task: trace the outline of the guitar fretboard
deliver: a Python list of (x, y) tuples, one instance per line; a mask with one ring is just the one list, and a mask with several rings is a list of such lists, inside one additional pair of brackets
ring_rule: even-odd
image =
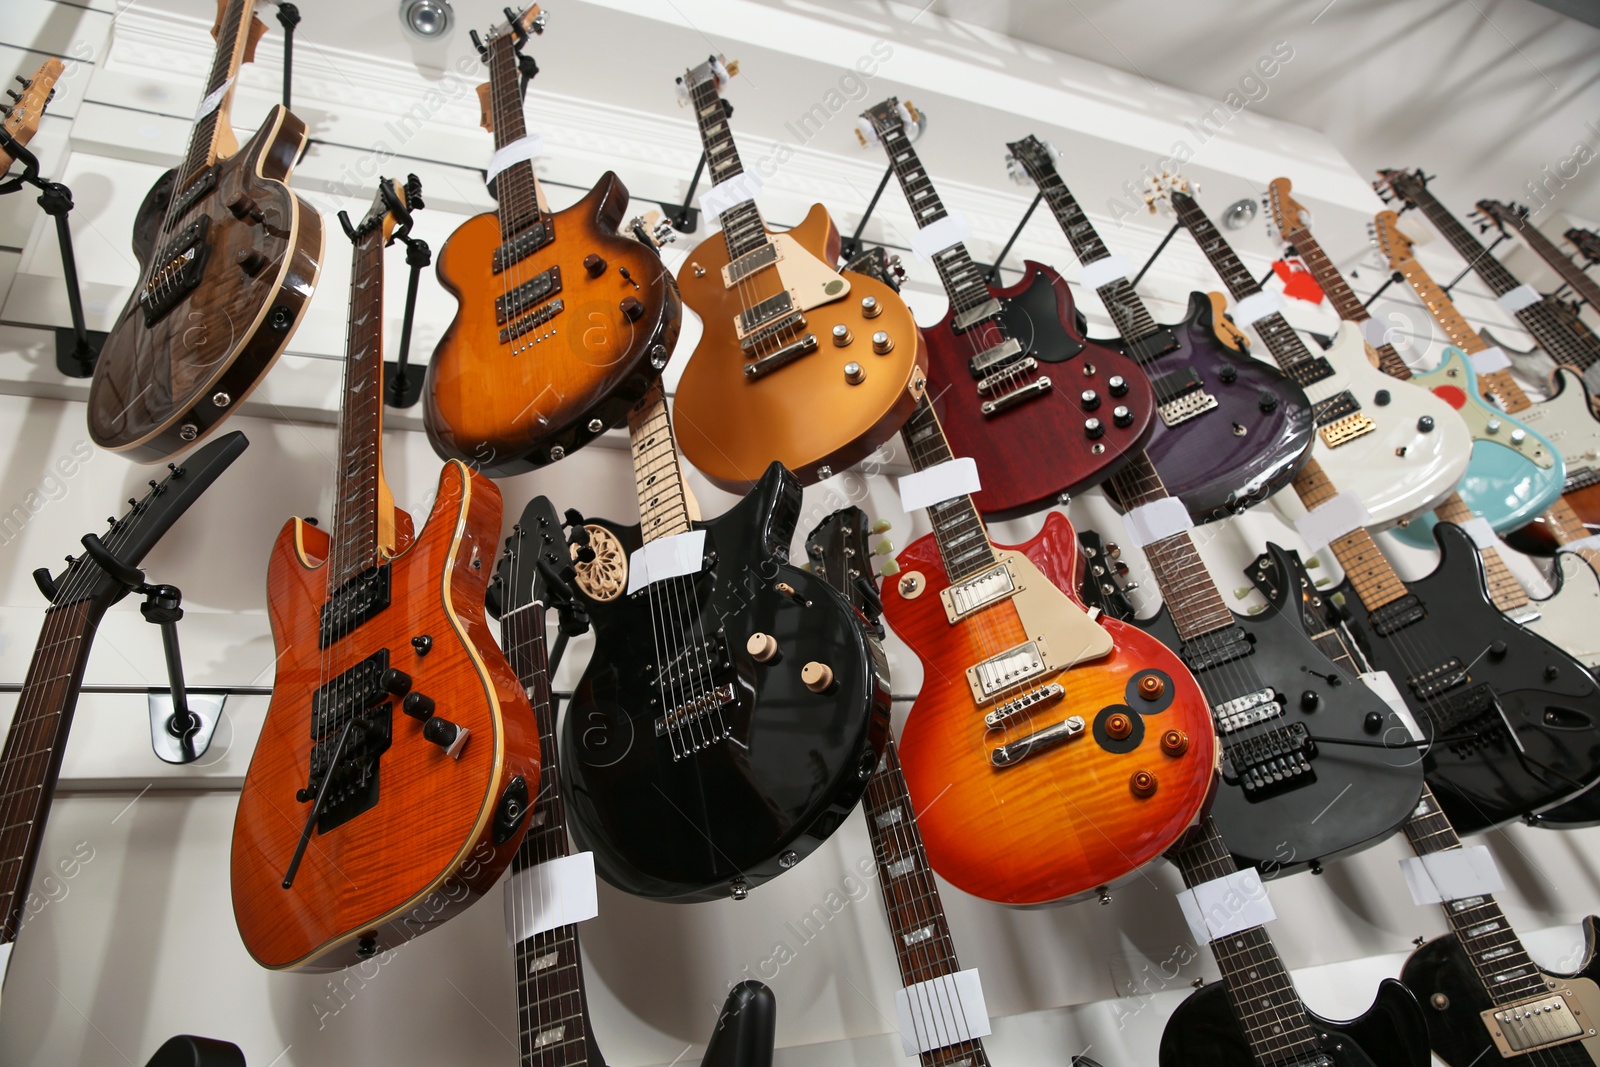
[[(1178, 219), (1190, 232), (1237, 302), (1260, 292), (1261, 287), (1193, 198), (1181, 192), (1172, 192), (1171, 200)], [(1310, 385), (1321, 376), (1316, 359), (1281, 314), (1276, 312), (1254, 321), (1255, 330), (1270, 351), (1274, 361), (1285, 374), (1302, 386)]]
[(629, 428), (643, 540), (647, 542), (660, 537), (689, 532), (691, 528), (690, 512), (665, 395), (659, 383), (630, 411)]
[(382, 335), (384, 226), (378, 223), (368, 227), (354, 242), (339, 439), (339, 465), (328, 568), (329, 588), (335, 588), (382, 561), (380, 538), (380, 514), (382, 473), (383, 383)]
[[(995, 564), (997, 559), (981, 518), (969, 495), (961, 496), (927, 508), (947, 575), (953, 583), (969, 577)], [(928, 396), (923, 395), (902, 431), (913, 470), (920, 471), (950, 460), (953, 456)]]
[[(743, 173), (742, 163), (729, 126), (726, 108), (718, 92), (715, 73), (691, 86), (691, 99), (713, 184), (719, 184)], [(766, 245), (769, 240), (760, 212), (753, 200), (746, 200), (730, 208), (718, 216), (730, 261)]]
[[(1344, 277), (1306, 227), (1283, 231), (1283, 238), (1293, 246), (1342, 320), (1359, 324), (1371, 318), (1366, 306), (1350, 287)], [(1379, 359), (1381, 368), (1386, 374), (1401, 380), (1408, 380), (1413, 376), (1410, 368), (1392, 345), (1383, 344), (1374, 347)]]
[[(526, 134), (516, 48), (516, 36), (508, 26), (497, 31), (487, 43), (490, 78), (490, 98), (495, 148), (499, 150), (523, 138)], [(503, 169), (494, 180), (502, 242), (506, 241), (541, 218), (533, 161), (524, 159)]]
[[(1600, 285), (1527, 218), (1509, 211), (1497, 212), (1497, 217), (1510, 224), (1530, 248), (1555, 270), (1579, 298), (1593, 307), (1600, 308)], [(1479, 202), (1479, 210), (1488, 210), (1488, 202)]]
[[(1529, 602), (1528, 594), (1513, 576), (1504, 560), (1493, 546), (1477, 550), (1484, 564), (1488, 591), (1495, 606), (1503, 613), (1525, 607)], [(1460, 525), (1476, 517), (1457, 492), (1452, 492), (1435, 507), (1435, 514), (1440, 521)]]
[[(254, 0), (228, 0), (219, 24), (213, 64), (208, 74), (202, 99), (208, 98), (236, 75), (242, 63), (249, 36), (247, 29), (253, 16)], [(228, 110), (226, 98), (194, 123), (177, 187), (180, 191), (186, 187), (216, 160), (216, 146), (219, 118)], [(226, 95), (231, 97), (231, 86)]]
[[(1358, 529), (1333, 540), (1330, 547), (1367, 610), (1372, 611), (1407, 595), (1407, 589), (1366, 529)], [(1293, 486), (1308, 511), (1336, 497), (1338, 492), (1316, 460), (1308, 460), (1294, 479)]]
[[(1210, 942), (1237, 1019), (1246, 1035), (1257, 1064), (1268, 1065), (1309, 1061), (1321, 1051), (1318, 1039), (1287, 970), (1264, 927), (1257, 926)], [(1209, 815), (1170, 855), (1181, 871), (1186, 885), (1191, 888), (1235, 872), (1238, 867)]]

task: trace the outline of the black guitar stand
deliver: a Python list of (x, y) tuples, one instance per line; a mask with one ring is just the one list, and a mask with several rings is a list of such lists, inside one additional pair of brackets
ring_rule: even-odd
[(79, 282), (70, 228), (67, 217), (73, 206), (71, 190), (65, 184), (40, 179), (38, 159), (4, 130), (0, 128), (0, 146), (24, 167), (21, 174), (0, 184), (0, 195), (15, 193), (27, 185), (40, 189), (39, 204), (55, 221), (72, 322), (72, 328), (55, 328), (57, 369), (68, 378), (86, 378), (91, 376), (101, 347), (107, 337), (106, 333), (86, 329)]
[(841, 242), (840, 253), (841, 260), (848, 261), (858, 256), (864, 249), (862, 234), (890, 180), (894, 173), (892, 164), (886, 170), (857, 225), (853, 233)]
[[(1369, 309), (1374, 302), (1391, 286), (1404, 280), (1404, 275), (1398, 271), (1392, 271), (1388, 279), (1363, 302), (1362, 306)], [(1352, 269), (1352, 277), (1357, 273)]]
[(166, 763), (191, 764), (208, 750), (218, 724), (227, 694), (195, 696), (192, 702), (186, 688), (180, 654), (176, 623), (183, 617), (181, 592), (173, 585), (149, 585), (143, 571), (120, 560), (94, 533), (82, 537), (82, 544), (96, 564), (129, 592), (144, 596), (146, 600), (140, 609), (146, 621), (160, 628), (170, 687), (168, 694), (150, 693), (149, 700), (152, 746), (157, 756)]
[(384, 397), (386, 405), (397, 408), (410, 408), (419, 401), (426, 374), (408, 365), (408, 360), (420, 271), (431, 263), (431, 250), (426, 242), (402, 232), (397, 228), (396, 235), (406, 246), (406, 263), (410, 267), (404, 317), (397, 360), (384, 362)]
[(1014, 230), (991, 265), (977, 264), (983, 270), (985, 282), (990, 285), (999, 285), (1001, 265), (1030, 220), (1032, 215), (1044, 197), (1043, 191), (1037, 193)]
[(1181, 222), (1175, 222), (1136, 274), (1130, 281), (1130, 285), (1135, 288), (1156, 260), (1160, 256), (1172, 239), (1183, 227)]
[(286, 111), (291, 109), (291, 90), (294, 32), (301, 19), (297, 5), (286, 0), (280, 0), (276, 17), (284, 31), (284, 46), (282, 81), (282, 104)]

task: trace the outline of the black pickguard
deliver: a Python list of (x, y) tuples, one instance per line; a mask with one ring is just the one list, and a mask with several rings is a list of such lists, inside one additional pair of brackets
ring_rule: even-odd
[[(1430, 1043), (1437, 1056), (1451, 1067), (1484, 1067), (1505, 1062), (1525, 1062), (1538, 1067), (1595, 1067), (1595, 1061), (1580, 1043), (1557, 1046), (1508, 1061), (1502, 1058), (1489, 1037), (1479, 1013), (1494, 1007), (1458, 938), (1452, 933), (1433, 939), (1415, 951), (1404, 964), (1400, 978), (1423, 1006)], [(1575, 973), (1554, 975), (1558, 978), (1581, 978), (1600, 982), (1600, 967), (1595, 956), (1597, 921), (1592, 915), (1584, 920), (1586, 947), (1584, 966)]]
[[(1457, 832), (1466, 834), (1549, 809), (1600, 780), (1600, 687), (1582, 663), (1550, 642), (1506, 618), (1487, 597), (1481, 561), (1469, 536), (1453, 524), (1439, 523), (1433, 530), (1442, 555), (1433, 573), (1407, 586), (1420, 602), (1424, 618), (1383, 637), (1347, 582), (1339, 588), (1351, 616), (1348, 627), (1373, 667), (1388, 672), (1427, 737), (1434, 742), (1422, 760), (1427, 780)], [(1468, 669), (1466, 682), (1431, 700), (1423, 700), (1408, 680), (1455, 658)], [(1450, 707), (1446, 702), (1476, 691), (1493, 700), (1480, 714)], [(1593, 814), (1582, 816), (1583, 825), (1600, 821), (1600, 805), (1590, 803)]]
[[(1430, 1067), (1427, 1026), (1415, 997), (1399, 982), (1386, 978), (1380, 985), (1373, 1006), (1355, 1020), (1335, 1023), (1306, 1012), (1321, 1040), (1328, 1067)], [(1189, 995), (1168, 1020), (1161, 1039), (1158, 1061), (1160, 1067), (1256, 1067), (1258, 1062), (1235, 1015), (1224, 984), (1217, 983)], [(1303, 1067), (1299, 1060), (1288, 1060), (1281, 1067)], [(1317, 1059), (1307, 1059), (1304, 1067), (1318, 1067)]]
[[(721, 517), (704, 523), (708, 563), (699, 574), (671, 579), (606, 603), (583, 598), (596, 630), (596, 646), (564, 721), (560, 755), (571, 830), (580, 847), (595, 852), (598, 873), (618, 888), (639, 895), (683, 902), (725, 898), (737, 882), (752, 888), (793, 865), (833, 832), (858, 802), (887, 737), (890, 700), (887, 664), (865, 621), (829, 584), (787, 563), (787, 550), (798, 518), (801, 490), (797, 480), (775, 462), (745, 499)], [(720, 710), (730, 735), (685, 756), (680, 736), (657, 736), (664, 705), (687, 691), (659, 692), (653, 678), (688, 633), (726, 646), (728, 667), (713, 673), (712, 682), (733, 686), (733, 701)], [(812, 660), (832, 667), (834, 686), (815, 694), (801, 682), (801, 669)], [(776, 637), (780, 655), (765, 665), (746, 651), (747, 638), (758, 632)], [(641, 545), (639, 529), (601, 522), (629, 552)]]

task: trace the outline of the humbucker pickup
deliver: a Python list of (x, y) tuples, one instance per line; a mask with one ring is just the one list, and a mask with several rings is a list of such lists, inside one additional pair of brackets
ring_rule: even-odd
[(1002, 562), (970, 578), (949, 586), (939, 593), (949, 622), (953, 624), (994, 603), (1011, 598), (1019, 591), (1020, 586), (1009, 564)]
[(968, 669), (965, 673), (975, 699), (981, 704), (1044, 673), (1047, 669), (1044, 654), (1037, 641), (1029, 641), (996, 655)]
[(1388, 636), (1425, 618), (1426, 612), (1419, 599), (1413, 594), (1407, 594), (1372, 611), (1369, 616), (1369, 621), (1378, 636)]
[(1212, 709), (1214, 722), (1218, 733), (1226, 735), (1255, 724), (1283, 715), (1283, 708), (1272, 689), (1266, 688), (1216, 705)]
[(992, 709), (985, 717), (985, 725), (995, 729), (1017, 715), (1049, 706), (1065, 698), (1064, 688), (1058, 683), (1051, 684), (1021, 695), (1005, 702)]
[(1325, 357), (1318, 356), (1306, 362), (1296, 365), (1291, 369), (1286, 370), (1287, 375), (1299, 385), (1304, 388), (1334, 376), (1335, 372)]
[(1233, 741), (1224, 741), (1224, 777), (1235, 779), (1248, 797), (1302, 783), (1312, 772), (1310, 761), (1316, 754), (1315, 745), (1303, 723), (1292, 723), (1257, 736)]
[(780, 261), (782, 257), (777, 243), (769, 240), (760, 247), (733, 260), (722, 268), (721, 272), (724, 282), (725, 288), (732, 288), (759, 271)]
[(1246, 657), (1253, 653), (1254, 647), (1245, 631), (1237, 626), (1231, 626), (1226, 629), (1203, 634), (1184, 642), (1181, 655), (1192, 671), (1199, 672)]
[(524, 317), (499, 330), (499, 340), (504, 343), (519, 337), (552, 320), (564, 310), (564, 303), (561, 298), (557, 298), (542, 305)]
[(1127, 343), (1126, 348), (1129, 354), (1137, 361), (1143, 363), (1149, 360), (1177, 349), (1180, 343), (1174, 331), (1164, 325), (1152, 333)]
[(1361, 404), (1348, 389), (1326, 398), (1313, 404), (1314, 423), (1318, 426), (1324, 426), (1361, 410)]
[(391, 599), (390, 564), (386, 563), (369, 570), (348, 581), (332, 594), (321, 608), (319, 632), (319, 647), (326, 648), (389, 606)]
[(1376, 424), (1368, 415), (1357, 412), (1321, 427), (1319, 433), (1328, 448), (1337, 448), (1376, 430)]
[(1496, 1047), (1505, 1058), (1568, 1042), (1585, 1034), (1593, 1024), (1583, 1018), (1583, 1010), (1570, 988), (1562, 987), (1547, 995), (1483, 1011), (1481, 1017)]
[(996, 767), (1007, 767), (1015, 765), (1030, 756), (1062, 742), (1082, 736), (1087, 728), (1085, 722), (1080, 716), (1071, 716), (1059, 723), (1032, 733), (1016, 741), (997, 747), (991, 751), (991, 763)]
[(176, 197), (170, 209), (170, 217), (174, 219), (180, 218), (197, 202), (216, 187), (221, 164), (215, 164), (207, 168)]
[(492, 273), (500, 274), (508, 267), (524, 259), (553, 240), (553, 219), (544, 219), (497, 247), (492, 256)]
[(1466, 668), (1458, 658), (1453, 657), (1420, 673), (1407, 678), (1407, 683), (1419, 700), (1427, 700), (1446, 692), (1462, 684), (1467, 680), (1468, 672)]
[(1002, 307), (999, 300), (991, 297), (975, 307), (959, 312), (952, 317), (951, 323), (953, 331), (958, 334), (972, 327), (978, 323), (993, 317), (1001, 313)]
[(1021, 342), (1015, 338), (1006, 339), (976, 354), (969, 359), (969, 370), (976, 377), (981, 377), (995, 368), (1023, 354)]
[(495, 299), (496, 323), (503, 324), (540, 301), (560, 291), (562, 284), (559, 264), (551, 267), (513, 289), (508, 293)]
[(381, 649), (316, 689), (312, 695), (311, 737), (315, 740), (335, 732), (347, 721), (368, 708), (392, 699), (392, 695), (381, 686), (380, 680), (389, 663), (389, 649)]
[(765, 299), (740, 312), (736, 320), (737, 333), (741, 339), (749, 337), (766, 326), (796, 311), (791, 293), (784, 291)]

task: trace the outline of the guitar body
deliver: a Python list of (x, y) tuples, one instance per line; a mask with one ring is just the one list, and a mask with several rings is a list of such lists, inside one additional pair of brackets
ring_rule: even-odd
[[(1428, 389), (1459, 412), (1473, 438), (1467, 471), (1455, 489), (1471, 510), (1488, 521), (1497, 532), (1520, 528), (1546, 510), (1561, 495), (1566, 474), (1559, 449), (1539, 432), (1522, 423), (1519, 417), (1506, 414), (1482, 398), (1472, 366), (1460, 348), (1447, 347), (1440, 365), (1432, 371), (1415, 375), (1412, 381)], [(1428, 547), (1432, 541), (1430, 531), (1437, 521), (1431, 513), (1394, 531), (1402, 542), (1418, 547)], [(1520, 443), (1511, 439), (1519, 429), (1526, 435)]]
[[(1487, 1067), (1497, 1063), (1526, 1062), (1544, 1067), (1593, 1067), (1600, 1064), (1600, 1037), (1591, 1036), (1582, 1041), (1550, 1047), (1515, 1057), (1503, 1057), (1489, 1035), (1480, 1013), (1495, 1007), (1459, 938), (1453, 932), (1426, 942), (1408, 957), (1399, 978), (1425, 1007), (1429, 1041), (1435, 1055), (1450, 1067)], [(1546, 975), (1550, 986), (1571, 988), (1578, 1007), (1587, 1012), (1590, 1027), (1600, 1016), (1600, 966), (1596, 959), (1597, 919), (1592, 916), (1584, 918), (1585, 949), (1582, 967), (1573, 973)]]
[[(890, 286), (866, 274), (834, 271), (841, 237), (825, 208), (818, 203), (800, 224), (783, 234), (767, 231), (782, 253), (778, 262), (729, 289), (721, 273), (730, 260), (723, 233), (713, 233), (692, 250), (677, 278), (684, 299), (702, 321), (702, 336), (684, 369), (673, 400), (676, 436), (686, 458), (720, 488), (739, 493), (751, 488), (773, 461), (780, 462), (808, 485), (857, 463), (898, 431), (914, 409), (926, 363), (921, 335), (906, 304)], [(818, 349), (754, 379), (745, 373), (755, 363), (741, 349), (735, 326), (740, 311), (787, 289), (800, 307), (825, 299), (806, 311), (801, 333), (815, 336)], [(881, 330), (894, 345), (883, 355), (876, 354), (871, 337)], [(847, 381), (843, 368), (854, 361), (866, 374), (857, 385)], [(880, 311), (871, 319), (862, 314), (862, 300), (871, 297)], [(841, 325), (848, 331), (849, 343), (838, 345), (833, 332)]]
[[(1446, 815), (1462, 835), (1553, 808), (1600, 780), (1600, 689), (1584, 665), (1548, 641), (1502, 615), (1488, 598), (1481, 560), (1469, 535), (1453, 524), (1440, 523), (1432, 531), (1442, 557), (1434, 572), (1406, 586), (1419, 602), (1424, 617), (1383, 637), (1347, 582), (1339, 588), (1352, 617), (1347, 625), (1375, 669), (1387, 671), (1427, 738), (1439, 738), (1422, 760), (1426, 778)], [(1425, 679), (1443, 680), (1464, 668), (1468, 671), (1461, 682), (1431, 697), (1424, 694)]]
[[(595, 627), (596, 647), (567, 711), (560, 746), (569, 827), (580, 848), (593, 850), (600, 875), (627, 893), (680, 902), (736, 897), (794, 865), (834, 831), (858, 802), (888, 734), (890, 699), (886, 662), (864, 619), (828, 583), (787, 563), (787, 552), (800, 512), (801, 488), (794, 477), (774, 463), (753, 490), (723, 516), (696, 526), (706, 532), (704, 566), (695, 574), (666, 579), (636, 593), (597, 599), (581, 580), (575, 585)], [(639, 528), (594, 521), (590, 525), (595, 551), (621, 571), (641, 540)], [(773, 660), (758, 664), (746, 643), (755, 634), (771, 635), (779, 649)], [(815, 692), (800, 677), (808, 663), (826, 664), (833, 684)], [(678, 715), (678, 726), (666, 726), (667, 713)]]
[[(1332, 1067), (1430, 1067), (1427, 1022), (1415, 996), (1397, 980), (1387, 978), (1380, 983), (1373, 1005), (1357, 1019), (1337, 1023), (1306, 1012), (1320, 1040), (1322, 1061), (1309, 1052), (1300, 1058), (1281, 1060), (1286, 1064)], [(1160, 1067), (1257, 1067), (1258, 1061), (1239, 1022), (1224, 983), (1205, 986), (1183, 1001), (1168, 1020), (1161, 1038), (1158, 1061)]]
[[(1059, 497), (1097, 484), (1125, 462), (1126, 453), (1145, 444), (1156, 420), (1154, 395), (1144, 371), (1129, 357), (1102, 344), (1085, 340), (1076, 323), (1075, 305), (1067, 284), (1054, 269), (1028, 260), (1023, 278), (1009, 288), (988, 287), (1000, 304), (1000, 327), (992, 317), (959, 332), (953, 327), (954, 312), (923, 332), (928, 348), (929, 387), (953, 455), (975, 458), (983, 488), (972, 497), (980, 512), (991, 518), (1013, 517), (1055, 504)], [(976, 389), (981, 376), (970, 368), (971, 357), (1009, 338), (1017, 340), (1025, 354), (1038, 362), (1038, 372), (1016, 379), (1022, 384), (1048, 377), (1051, 386), (1033, 397), (988, 417), (980, 406), (988, 399)], [(1112, 408), (1127, 405), (1133, 418), (1129, 427), (1117, 427), (1112, 421)], [(1085, 430), (1086, 418), (1100, 419), (1104, 436), (1092, 439)], [(1111, 395), (1108, 380), (1120, 375), (1128, 390), (1120, 397)], [(1092, 388), (1100, 399), (1097, 407), (1086, 411), (1080, 394)]]
[[(1242, 510), (1288, 485), (1312, 445), (1314, 425), (1309, 401), (1301, 388), (1275, 368), (1224, 343), (1218, 336), (1213, 305), (1206, 293), (1193, 292), (1183, 321), (1166, 326), (1179, 346), (1143, 364), (1151, 383), (1179, 382), (1197, 375), (1201, 389), (1215, 399), (1217, 407), (1169, 427), (1159, 415), (1145, 450), (1154, 463), (1170, 495), (1183, 501), (1196, 522), (1204, 522)], [(1094, 342), (1126, 352), (1127, 343), (1119, 339)]]
[(1561, 553), (1555, 559), (1554, 589), (1545, 599), (1531, 601), (1541, 614), (1524, 625), (1566, 651), (1591, 668), (1600, 667), (1600, 628), (1595, 623), (1600, 619), (1600, 577), (1582, 556), (1572, 553)]
[[(672, 280), (654, 249), (616, 232), (628, 207), (628, 192), (617, 177), (608, 171), (582, 201), (542, 219), (554, 238), (497, 274), (492, 267), (503, 242), (497, 213), (479, 214), (457, 228), (439, 252), (438, 280), (458, 301), (457, 313), (434, 351), (424, 390), (424, 426), (436, 452), (494, 476), (509, 476), (543, 466), (577, 449), (622, 419), (661, 373), (681, 326), (681, 304)], [(559, 286), (510, 321), (513, 326), (560, 304), (560, 310), (537, 327), (505, 340), (495, 300), (549, 271), (558, 271)], [(594, 254), (603, 261), (598, 276), (591, 277), (584, 260)], [(622, 304), (637, 300), (637, 314), (631, 318)]]
[[(1283, 710), (1271, 719), (1221, 730), (1222, 782), (1209, 812), (1239, 863), (1261, 867), (1271, 873), (1344, 854), (1381, 839), (1399, 827), (1417, 805), (1424, 776), (1412, 752), (1333, 743), (1342, 738), (1365, 743), (1375, 736), (1364, 727), (1369, 715), (1400, 725), (1385, 702), (1367, 686), (1348, 681), (1310, 639), (1316, 634), (1297, 617), (1302, 588), (1314, 588), (1298, 560), (1271, 543), (1267, 546), (1277, 574), (1290, 574), (1288, 583), (1278, 582), (1268, 610), (1253, 616), (1235, 615), (1235, 625), (1247, 635), (1253, 649), (1249, 656), (1195, 674), (1213, 708), (1270, 686)], [(1331, 743), (1315, 744), (1308, 771), (1279, 786), (1246, 791), (1230, 751), (1262, 742), (1285, 729), (1302, 729)], [(1138, 626), (1181, 654), (1184, 645), (1165, 605), (1157, 615)]]
[[(232, 893), (240, 935), (253, 958), (267, 968), (325, 971), (346, 967), (431, 929), (489, 890), (511, 859), (527, 821), (497, 827), (502, 797), (515, 778), (536, 782), (539, 768), (537, 732), (527, 698), (484, 622), (485, 589), (494, 558), (501, 514), (500, 494), (493, 483), (457, 462), (445, 464), (431, 517), (413, 542), (402, 527), (399, 553), (389, 560), (391, 603), (324, 649), (319, 647), (319, 619), (329, 591), (322, 569), (329, 536), (299, 519), (291, 519), (277, 539), (268, 569), (269, 611), (278, 658), (271, 704), (241, 793), (232, 846)], [(291, 889), (281, 888), (310, 806), (295, 796), (308, 785), (313, 748), (312, 697), (319, 687), (385, 649), (389, 664), (412, 677), (412, 691), (434, 698), (439, 716), (471, 731), (456, 759), (423, 737), (423, 723), (401, 712), (398, 700), (378, 689), (371, 697), (371, 720), (389, 725), (361, 742), (379, 748), (375, 787), (347, 789), (354, 799), (324, 808), (343, 819), (315, 833)], [(426, 654), (417, 653), (411, 639), (425, 634), (433, 638)]]
[[(930, 861), (936, 872), (965, 892), (1008, 905), (1032, 905), (1076, 898), (1124, 878), (1158, 857), (1194, 823), (1213, 791), (1217, 753), (1206, 700), (1180, 659), (1155, 639), (1128, 624), (1102, 616), (1095, 622), (1115, 643), (1109, 654), (1036, 681), (1062, 685), (1065, 697), (987, 729), (983, 716), (995, 703), (978, 704), (963, 671), (1034, 637), (1042, 639), (1085, 611), (1072, 594), (1079, 550), (1069, 521), (1051, 511), (1037, 537), (1016, 549), (996, 548), (1019, 576), (1022, 588), (1011, 600), (995, 603), (951, 625), (939, 596), (949, 585), (934, 536), (917, 539), (897, 556), (901, 574), (883, 585), (884, 618), (924, 663), (924, 681), (900, 739), (899, 753)], [(1080, 735), (1000, 769), (991, 763), (991, 751), (1070, 716), (1082, 716), (1088, 727)], [(1133, 732), (1121, 741), (1108, 737), (1104, 722), (1118, 711), (1133, 720)], [(1181, 730), (1187, 742), (1181, 754), (1165, 755), (1159, 741), (1167, 730)], [(1148, 797), (1135, 794), (1131, 777), (1141, 770), (1155, 775), (1158, 787)], [(1139, 682), (1151, 674), (1161, 680), (1160, 696), (1152, 702), (1139, 693)]]
[[(94, 443), (144, 463), (164, 459), (203, 438), (252, 391), (290, 341), (316, 283), (324, 246), (321, 216), (286, 186), (290, 172), (307, 138), (304, 124), (281, 106), (275, 106), (257, 133), (235, 154), (218, 162), (189, 188), (198, 189), (214, 175), (215, 187), (198, 196), (161, 231), (156, 205), (162, 202), (162, 181), (147, 198), (135, 227), (135, 246), (141, 269), (139, 282), (104, 343), (95, 366), (88, 403), (88, 426)], [(191, 247), (202, 257), (198, 285), (186, 291), (182, 282), (157, 286), (152, 308), (165, 308), (150, 325), (139, 299), (152, 275)], [(204, 226), (202, 236), (183, 239), (193, 226)], [(243, 208), (251, 204), (260, 216), (259, 222)], [(242, 204), (240, 218), (227, 205)]]
[[(1517, 418), (1552, 441), (1566, 460), (1566, 479), (1562, 495), (1591, 533), (1600, 530), (1600, 421), (1593, 413), (1592, 401), (1581, 378), (1570, 369), (1559, 368), (1551, 379), (1553, 391), (1549, 398), (1517, 413)], [(1514, 549), (1533, 555), (1549, 556), (1557, 552), (1559, 545), (1541, 514), (1525, 527), (1508, 532), (1504, 538)]]

